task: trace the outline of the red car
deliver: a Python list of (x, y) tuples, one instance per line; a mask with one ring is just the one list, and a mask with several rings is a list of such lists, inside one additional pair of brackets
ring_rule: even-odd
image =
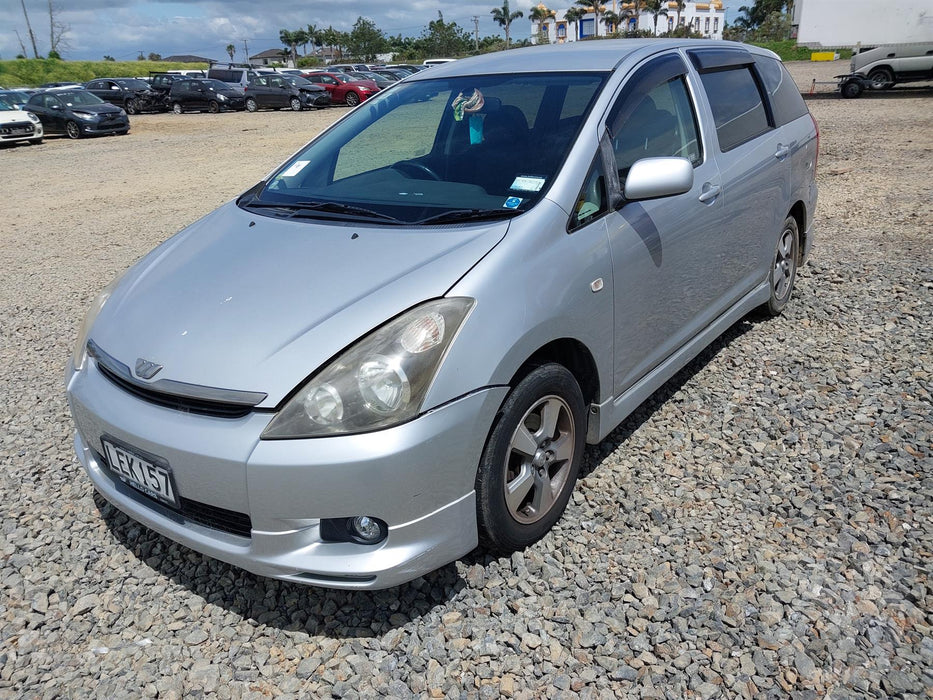
[(303, 77), (313, 83), (320, 84), (331, 93), (331, 104), (345, 104), (351, 107), (355, 106), (380, 90), (372, 80), (362, 80), (354, 79), (342, 73), (336, 72), (320, 72), (316, 71), (302, 74)]

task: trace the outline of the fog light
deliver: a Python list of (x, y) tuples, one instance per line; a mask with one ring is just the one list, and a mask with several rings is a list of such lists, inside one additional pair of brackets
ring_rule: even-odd
[(366, 543), (375, 543), (379, 541), (384, 537), (382, 524), (378, 520), (369, 516), (357, 516), (351, 520), (350, 527), (353, 535), (360, 540)]

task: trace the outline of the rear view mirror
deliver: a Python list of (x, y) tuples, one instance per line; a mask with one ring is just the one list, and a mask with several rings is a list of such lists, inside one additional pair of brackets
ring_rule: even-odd
[(631, 167), (626, 177), (623, 189), (625, 199), (631, 201), (652, 199), (680, 194), (689, 191), (693, 185), (693, 165), (688, 159), (677, 157), (658, 157), (638, 160)]

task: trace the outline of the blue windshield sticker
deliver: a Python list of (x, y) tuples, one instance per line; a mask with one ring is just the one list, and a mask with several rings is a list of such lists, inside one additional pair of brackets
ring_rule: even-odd
[(522, 198), (516, 197), (510, 197), (505, 200), (504, 208), (514, 209), (519, 207), (523, 200)]

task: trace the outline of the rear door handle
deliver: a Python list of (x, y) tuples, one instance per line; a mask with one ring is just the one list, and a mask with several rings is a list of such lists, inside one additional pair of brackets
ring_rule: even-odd
[(784, 158), (789, 154), (790, 150), (790, 146), (784, 146), (779, 144), (777, 150), (774, 155), (778, 160), (782, 160)]
[(707, 188), (699, 195), (698, 199), (701, 203), (705, 203), (710, 201), (716, 198), (721, 192), (721, 187), (718, 185), (712, 185)]

